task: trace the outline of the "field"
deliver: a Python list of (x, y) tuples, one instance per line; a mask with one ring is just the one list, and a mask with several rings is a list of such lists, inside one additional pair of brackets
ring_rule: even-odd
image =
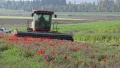
[[(8, 34), (0, 34), (0, 68), (120, 68), (120, 23), (119, 16), (115, 15), (109, 16), (102, 16), (96, 17), (98, 16), (89, 17), (89, 14), (88, 16), (78, 17), (76, 18), (73, 16), (69, 18), (67, 18), (67, 16), (64, 18), (53, 19), (53, 22), (57, 21), (60, 22), (58, 26), (58, 31), (61, 32), (66, 33), (70, 33), (74, 35), (74, 37), (75, 41), (73, 42), (65, 40), (61, 40), (41, 38), (42, 39), (38, 38), (27, 37), (29, 38), (23, 37), (19, 38)], [(10, 17), (6, 16), (5, 18), (1, 17), (0, 22), (0, 27), (7, 27), (11, 29), (17, 29), (25, 32), (27, 19), (31, 19), (30, 17), (24, 18), (25, 17), (18, 18), (14, 17)], [(53, 30), (52, 27), (51, 30)]]

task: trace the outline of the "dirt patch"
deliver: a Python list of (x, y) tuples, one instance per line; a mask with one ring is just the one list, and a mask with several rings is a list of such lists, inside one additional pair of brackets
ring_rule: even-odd
[[(52, 24), (53, 22), (64, 23), (84, 23), (89, 22), (100, 21), (104, 20), (102, 21), (115, 20), (120, 20), (120, 16), (94, 16), (90, 15), (92, 16), (84, 15), (80, 15), (82, 16), (59, 16), (59, 18), (57, 19), (53, 19)], [(0, 20), (0, 25), (4, 25), (9, 24), (7, 25), (11, 24), (9, 25), (15, 25), (13, 24), (18, 25), (24, 25), (22, 24), (27, 25), (27, 21), (31, 19), (1, 19)], [(60, 19), (61, 18), (63, 19)], [(31, 20), (31, 21), (32, 21), (33, 20)]]
[(4, 25), (9, 24), (7, 25), (12, 24), (10, 25), (14, 24), (12, 25), (16, 24), (20, 25), (25, 24), (27, 24), (27, 19), (0, 19), (0, 25)]
[[(7, 24), (10, 25), (8, 24), (13, 25), (27, 25), (27, 21), (30, 19), (0, 19), (0, 25), (5, 25)], [(54, 22), (63, 23), (79, 23), (88, 22), (90, 20), (53, 20), (52, 23)], [(32, 21), (32, 20), (31, 19), (31, 21)]]
[(1, 64), (0, 63), (0, 68), (3, 68)]

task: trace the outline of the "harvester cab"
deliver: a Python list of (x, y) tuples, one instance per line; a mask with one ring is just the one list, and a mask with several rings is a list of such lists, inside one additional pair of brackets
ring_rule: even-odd
[[(35, 38), (47, 38), (54, 39), (65, 40), (69, 40), (74, 41), (73, 36), (72, 34), (66, 34), (55, 31), (51, 31), (52, 14), (53, 16), (54, 12), (50, 11), (36, 10), (32, 13), (32, 15), (33, 19), (31, 25), (31, 27), (28, 26), (27, 28), (27, 32), (19, 31), (17, 30), (16, 32), (16, 30), (12, 33), (16, 36), (21, 37), (30, 37), (28, 36)], [(57, 15), (54, 16), (57, 17)]]
[(38, 32), (42, 31), (46, 32), (50, 31), (51, 27), (52, 17), (52, 15), (55, 13), (51, 11), (47, 11), (37, 10), (33, 12), (31, 16), (33, 17), (33, 20), (31, 24), (31, 28), (29, 28), (28, 26), (27, 31), (34, 31)]

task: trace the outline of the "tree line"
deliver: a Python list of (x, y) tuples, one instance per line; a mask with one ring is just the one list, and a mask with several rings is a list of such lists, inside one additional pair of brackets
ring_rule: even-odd
[(97, 0), (97, 4), (96, 2), (90, 3), (84, 2), (79, 4), (68, 2), (70, 3), (66, 3), (66, 0), (48, 0), (50, 1), (46, 0), (16, 0), (18, 1), (14, 0), (1, 0), (0, 3), (0, 8), (10, 9), (15, 10), (19, 10), (30, 11), (39, 9), (42, 10), (49, 10), (57, 12), (120, 12), (120, 0)]

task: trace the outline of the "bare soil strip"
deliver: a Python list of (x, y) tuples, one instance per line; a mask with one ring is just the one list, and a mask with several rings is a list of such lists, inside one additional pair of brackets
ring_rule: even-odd
[[(120, 20), (120, 16), (87, 16), (83, 15), (85, 16), (59, 16), (59, 18), (53, 18), (53, 21), (51, 22), (65, 23), (83, 23), (97, 21), (102, 21), (115, 20)], [(32, 21), (32, 17), (21, 17), (15, 16), (17, 17), (13, 16), (0, 16), (0, 25), (6, 25), (6, 24), (10, 25), (8, 24), (12, 25), (16, 24), (14, 25), (20, 25), (27, 24), (27, 21), (30, 20)]]

